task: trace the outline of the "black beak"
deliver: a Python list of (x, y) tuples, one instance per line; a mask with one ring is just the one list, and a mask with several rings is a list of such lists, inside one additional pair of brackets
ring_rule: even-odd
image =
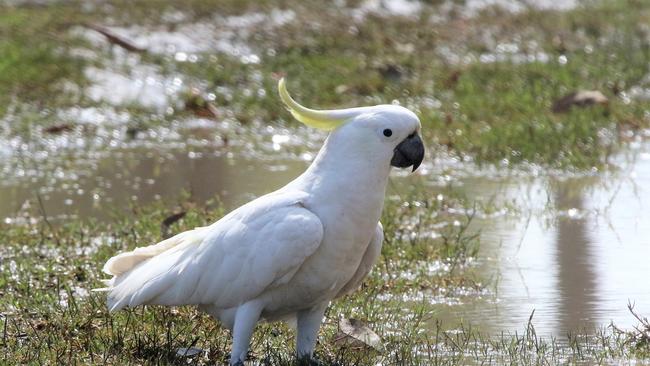
[(412, 171), (415, 171), (420, 165), (424, 157), (424, 152), (425, 152), (423, 143), (420, 137), (417, 133), (413, 133), (400, 143), (394, 150), (394, 154), (391, 160), (391, 165), (395, 167), (404, 168), (411, 166), (413, 166)]

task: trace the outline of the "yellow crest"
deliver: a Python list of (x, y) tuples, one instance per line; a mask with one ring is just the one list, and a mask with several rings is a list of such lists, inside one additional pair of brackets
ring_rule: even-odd
[(297, 103), (290, 95), (286, 87), (286, 83), (284, 78), (280, 78), (278, 85), (278, 88), (280, 97), (283, 102), (292, 115), (299, 121), (306, 125), (316, 128), (326, 130), (333, 130), (344, 122), (345, 122), (345, 118), (339, 111), (315, 110), (305, 107)]

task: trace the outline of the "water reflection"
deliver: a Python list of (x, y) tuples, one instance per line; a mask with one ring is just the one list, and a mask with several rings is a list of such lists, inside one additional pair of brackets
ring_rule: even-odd
[[(584, 329), (590, 332), (613, 321), (624, 327), (635, 324), (626, 309), (628, 300), (635, 301), (641, 314), (650, 314), (650, 270), (647, 263), (650, 253), (650, 143), (618, 162), (623, 171), (586, 176), (520, 176), (506, 177), (480, 173), (466, 174), (443, 169), (451, 178), (441, 180), (442, 169), (431, 165), (424, 167), (430, 184), (427, 195), (436, 196), (450, 180), (454, 187), (471, 200), (497, 200), (496, 204), (513, 201), (522, 213), (478, 219), (472, 225), (481, 232), (481, 248), (478, 271), (493, 291), (487, 296), (461, 298), (453, 304), (436, 304), (438, 318), (452, 328), (460, 321), (489, 332), (520, 331), (535, 310), (534, 324), (540, 334), (563, 336), (566, 332)], [(190, 147), (154, 149), (142, 146), (115, 149), (97, 158), (75, 160), (68, 156), (51, 156), (59, 161), (42, 174), (13, 179), (0, 188), (0, 218), (13, 221), (27, 202), (36, 203), (36, 192), (40, 193), (45, 210), (54, 223), (63, 216), (92, 217), (109, 220), (114, 210), (128, 214), (131, 203), (141, 204), (163, 198), (171, 204), (183, 189), (199, 203), (218, 197), (229, 207), (235, 207), (257, 196), (280, 187), (303, 171), (309, 162), (276, 154), (270, 147), (265, 157), (217, 151), (212, 147)], [(62, 168), (75, 174), (60, 174)], [(396, 182), (395, 187), (403, 186), (402, 182)]]
[(18, 184), (0, 188), (0, 217), (11, 222), (24, 207), (31, 206), (31, 214), (41, 212), (33, 209), (37, 202), (37, 195), (41, 196), (44, 212), (55, 221), (71, 217), (109, 219), (115, 214), (128, 214), (133, 203), (145, 204), (160, 199), (173, 204), (183, 191), (198, 203), (218, 198), (228, 207), (233, 207), (285, 184), (304, 169), (305, 163), (300, 161), (275, 161), (271, 162), (244, 158), (235, 159), (209, 150), (192, 150), (158, 151), (137, 148), (128, 150), (117, 150), (88, 167), (77, 167), (80, 171), (71, 179), (54, 180), (50, 173)]
[(597, 273), (594, 269), (594, 260), (591, 250), (593, 242), (589, 237), (588, 218), (584, 217), (575, 217), (584, 211), (583, 198), (587, 183), (582, 180), (577, 181), (559, 182), (553, 185), (553, 195), (555, 208), (568, 214), (557, 217), (555, 241), (556, 248), (555, 258), (558, 268), (558, 309), (559, 323), (565, 329), (577, 330), (582, 328), (595, 329), (597, 297), (596, 292)]
[(493, 220), (481, 220), (475, 223), (475, 228), (482, 231), (480, 271), (486, 279), (495, 278), (494, 296), (478, 300), (466, 299), (464, 305), (443, 309), (442, 316), (452, 322), (457, 319), (490, 332), (521, 330), (534, 310), (534, 323), (538, 332), (562, 337), (568, 332), (593, 332), (613, 321), (619, 326), (630, 327), (636, 323), (625, 307), (630, 300), (641, 314), (650, 314), (650, 268), (647, 263), (650, 253), (650, 165), (650, 145), (646, 145), (634, 154), (638, 159), (626, 157), (618, 163), (624, 168), (620, 172), (600, 175), (552, 178), (544, 177), (528, 179), (510, 178), (485, 182), (474, 178), (465, 180), (465, 193), (472, 197), (498, 197), (503, 201), (514, 200), (525, 209), (521, 217), (504, 217)]

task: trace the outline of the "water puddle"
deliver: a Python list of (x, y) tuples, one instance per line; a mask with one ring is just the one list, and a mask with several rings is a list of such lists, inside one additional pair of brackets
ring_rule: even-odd
[(647, 260), (650, 256), (650, 147), (647, 143), (631, 156), (620, 159), (632, 159), (629, 163), (620, 163), (626, 168), (616, 174), (603, 174), (569, 177), (540, 177), (526, 180), (512, 179), (488, 182), (483, 179), (468, 179), (463, 188), (469, 196), (495, 196), (517, 201), (526, 208), (520, 217), (506, 216), (487, 220), (479, 219), (474, 224), (481, 232), (480, 272), (487, 278), (494, 279), (493, 295), (479, 300), (471, 299), (458, 306), (450, 306), (443, 310), (443, 317), (462, 318), (466, 322), (490, 332), (498, 332), (503, 329), (520, 330), (534, 310), (534, 323), (539, 333), (562, 336), (569, 332), (585, 331), (591, 333), (612, 321), (627, 328), (636, 322), (626, 308), (627, 302), (636, 303), (636, 310), (643, 314), (650, 312), (650, 282), (646, 280), (650, 274)]
[(86, 91), (88, 97), (95, 102), (105, 102), (111, 105), (120, 106), (126, 106), (135, 105), (159, 111), (164, 111), (171, 106), (177, 106), (178, 96), (184, 85), (180, 77), (162, 77), (154, 66), (140, 65), (134, 65), (128, 73), (124, 73), (112, 70), (91, 67), (85, 70), (85, 74), (92, 83)]
[[(632, 143), (629, 152), (618, 157), (619, 171), (602, 173), (546, 175), (540, 169), (519, 173), (494, 168), (478, 171), (471, 164), (452, 159), (438, 158), (423, 166), (420, 177), (396, 172), (392, 186), (395, 193), (405, 192), (410, 184), (424, 181), (423, 195), (440, 198), (450, 186), (471, 201), (493, 201), (497, 209), (494, 214), (476, 216), (471, 227), (481, 232), (481, 250), (473, 266), (487, 286), (487, 291), (462, 291), (452, 294), (431, 294), (430, 299), (444, 323), (453, 324), (462, 321), (490, 332), (521, 329), (534, 309), (538, 333), (558, 335), (584, 328), (590, 333), (612, 321), (622, 326), (632, 326), (633, 321), (626, 308), (628, 301), (635, 302), (640, 313), (650, 313), (650, 285), (647, 261), (650, 251), (650, 143), (638, 141)], [(179, 202), (183, 190), (199, 203), (218, 197), (228, 207), (235, 207), (255, 197), (280, 187), (303, 171), (315, 154), (324, 136), (306, 130), (264, 126), (243, 127), (234, 123), (195, 119), (179, 121), (173, 127), (142, 131), (130, 141), (119, 113), (115, 113), (113, 127), (98, 129), (94, 140), (83, 139), (78, 131), (43, 138), (43, 146), (15, 143), (3, 160), (0, 170), (6, 178), (0, 185), (0, 219), (7, 223), (22, 223), (29, 219), (26, 213), (45, 212), (51, 222), (73, 218), (109, 220), (116, 214), (128, 214), (132, 206), (162, 200), (172, 206)], [(101, 110), (71, 110), (63, 113), (91, 121)], [(513, 211), (499, 206), (515, 203), (517, 209)], [(434, 265), (444, 270), (444, 262)]]
[[(230, 209), (284, 185), (303, 171), (315, 155), (325, 135), (310, 130), (268, 126), (257, 121), (243, 127), (227, 109), (220, 121), (192, 118), (176, 120), (154, 129), (132, 123), (139, 118), (160, 118), (180, 107), (179, 95), (196, 86), (186, 77), (144, 62), (141, 56), (110, 46), (100, 34), (76, 26), (70, 31), (86, 38), (96, 49), (77, 49), (81, 56), (96, 61), (107, 51), (112, 58), (85, 70), (91, 85), (83, 92), (97, 105), (59, 110), (55, 116), (71, 130), (49, 135), (38, 131), (28, 140), (0, 135), (0, 220), (8, 225), (39, 221), (44, 214), (53, 224), (72, 219), (112, 221), (115, 215), (131, 214), (133, 207), (161, 200), (170, 208), (188, 197), (199, 204), (216, 198)], [(461, 322), (491, 333), (521, 330), (534, 310), (537, 333), (558, 336), (584, 329), (590, 334), (611, 321), (625, 328), (635, 324), (626, 307), (629, 300), (641, 314), (650, 314), (650, 270), (647, 264), (650, 253), (650, 142), (633, 141), (627, 153), (618, 156), (619, 171), (584, 174), (550, 173), (535, 167), (518, 172), (496, 167), (479, 170), (470, 162), (446, 157), (430, 159), (415, 176), (395, 171), (389, 195), (405, 192), (412, 183), (425, 187), (417, 194), (443, 201), (450, 190), (472, 201), (494, 201), (495, 211), (475, 216), (470, 228), (481, 233), (480, 254), (469, 263), (486, 289), (463, 288), (399, 295), (403, 301), (428, 301), (437, 311), (437, 319), (452, 327)], [(270, 32), (297, 19), (293, 10), (273, 9), (266, 13), (253, 12), (235, 16), (220, 16), (209, 22), (188, 22), (182, 13), (168, 15), (171, 25), (149, 28), (138, 26), (108, 28), (151, 53), (181, 62), (194, 62), (212, 52), (238, 58), (243, 63), (260, 63), (259, 52), (253, 45), (257, 32)], [(439, 54), (451, 63), (554, 62), (535, 42), (522, 45), (485, 33), (485, 43), (492, 52), (473, 54), (439, 46)], [(432, 6), (416, 0), (366, 0), (353, 10), (340, 1), (339, 6), (359, 22), (367, 16), (418, 18), (422, 13), (437, 18)], [(435, 7), (443, 14), (460, 11), (461, 17), (477, 16), (484, 9), (495, 6), (516, 13), (531, 7), (564, 11), (579, 5), (576, 1), (468, 0), (461, 5), (449, 1)], [(450, 271), (448, 262), (413, 264), (413, 270), (434, 276)], [(649, 99), (647, 80), (623, 93), (623, 98), (638, 100)], [(152, 116), (138, 117), (127, 111), (132, 105), (153, 111)], [(430, 98), (411, 102), (409, 107), (440, 105), (440, 101)], [(424, 233), (435, 238), (444, 226), (460, 224), (452, 219)], [(450, 206), (448, 213), (464, 217), (467, 209)], [(221, 86), (214, 93), (232, 98), (230, 87)], [(256, 88), (261, 86), (261, 72), (251, 73)], [(415, 278), (415, 271), (399, 274), (407, 280)], [(10, 113), (0, 123), (10, 126), (12, 117)], [(390, 300), (390, 294), (382, 294), (382, 300)], [(567, 63), (561, 55), (556, 62)]]
[(423, 11), (424, 4), (418, 1), (414, 0), (365, 0), (359, 7), (352, 10), (353, 17), (359, 22), (363, 21), (368, 14), (383, 16), (417, 17)]
[[(272, 33), (276, 29), (292, 22), (296, 17), (294, 10), (270, 9), (267, 13), (255, 12), (226, 16), (218, 15), (207, 21), (192, 22), (182, 13), (170, 13), (163, 18), (169, 23), (153, 26), (134, 25), (126, 27), (96, 24), (70, 27), (69, 35), (86, 40), (90, 47), (76, 47), (71, 50), (72, 55), (91, 61), (94, 66), (85, 67), (84, 74), (90, 84), (83, 91), (83, 95), (94, 103), (126, 108), (131, 107), (144, 108), (151, 111), (170, 114), (184, 105), (181, 94), (196, 91), (201, 92), (203, 83), (152, 62), (143, 53), (178, 63), (194, 63), (208, 58), (216, 60), (219, 54), (234, 58), (244, 64), (257, 64), (261, 62), (260, 52), (275, 52), (266, 48), (259, 49), (253, 46), (253, 40), (259, 38), (261, 34)], [(233, 96), (226, 85), (216, 91), (228, 99)], [(119, 38), (122, 43), (111, 42), (103, 34), (108, 34), (114, 38)], [(251, 80), (260, 81), (262, 77), (251, 71)], [(217, 95), (206, 92), (207, 100), (214, 100)], [(248, 93), (265, 93), (264, 89), (258, 88)], [(70, 85), (74, 91), (81, 92), (80, 86)]]
[[(223, 16), (217, 16), (207, 21), (192, 22), (184, 19), (182, 12), (178, 16), (170, 15), (169, 25), (154, 27), (137, 25), (126, 27), (111, 26), (105, 28), (114, 34), (130, 41), (137, 47), (151, 53), (161, 55), (170, 55), (180, 62), (196, 62), (200, 54), (211, 53), (220, 53), (241, 58), (250, 62), (259, 62), (259, 58), (249, 44), (249, 40), (259, 32), (272, 32), (275, 28), (283, 26), (291, 22), (297, 17), (293, 10), (272, 9), (267, 12), (252, 12), (239, 15)], [(79, 29), (73, 31), (97, 45), (107, 45), (107, 41), (95, 32)]]
[(463, 7), (466, 15), (473, 16), (485, 9), (491, 7), (497, 7), (512, 13), (517, 13), (525, 11), (530, 8), (542, 10), (549, 10), (568, 11), (578, 6), (579, 1), (575, 0), (469, 0), (464, 2)]
[(412, 0), (365, 0), (358, 7), (351, 9), (351, 13), (356, 21), (363, 21), (368, 14), (372, 14), (384, 17), (393, 16), (412, 18), (416, 18), (423, 14), (431, 13), (431, 21), (438, 22), (452, 18), (451, 15), (469, 18), (477, 16), (482, 11), (492, 8), (497, 8), (512, 13), (520, 13), (529, 9), (565, 11), (571, 10), (579, 5), (579, 0), (563, 0), (559, 1), (549, 0), (475, 0), (457, 1), (451, 0), (439, 2), (435, 2)]

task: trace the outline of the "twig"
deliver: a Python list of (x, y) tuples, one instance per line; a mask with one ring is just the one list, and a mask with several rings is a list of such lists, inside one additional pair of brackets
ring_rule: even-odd
[(3, 345), (6, 345), (7, 343), (6, 338), (7, 340), (7, 324), (9, 320), (7, 314), (4, 314), (4, 318), (3, 335)]
[(37, 191), (36, 195), (43, 220), (46, 224), (52, 233), (55, 239), (56, 243), (60, 246), (60, 241), (56, 231), (48, 219), (48, 217), (43, 204), (42, 199), (39, 193)]
[(532, 210), (530, 210), (528, 215), (524, 229), (524, 231), (519, 241), (515, 254), (516, 255), (518, 254), (523, 244), (525, 238), (527, 234), (532, 217)]
[(107, 28), (96, 24), (84, 24), (84, 26), (97, 32), (103, 35), (110, 43), (115, 44), (129, 51), (134, 52), (142, 53), (147, 51), (146, 49), (137, 45), (133, 42), (116, 34)]

